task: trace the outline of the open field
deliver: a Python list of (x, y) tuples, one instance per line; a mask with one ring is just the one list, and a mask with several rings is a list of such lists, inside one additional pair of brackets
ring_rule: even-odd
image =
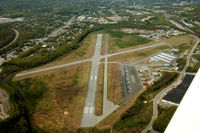
[(112, 101), (114, 104), (118, 104), (122, 99), (121, 89), (120, 78), (120, 74), (118, 66), (118, 64), (108, 64), (108, 100)]
[(113, 62), (118, 62), (127, 64), (132, 63), (139, 60), (144, 59), (146, 57), (151, 56), (151, 55), (156, 53), (162, 50), (169, 48), (169, 46), (165, 45), (161, 46), (160, 46), (153, 48), (146, 49), (138, 51), (125, 54), (117, 56), (115, 56), (108, 58), (108, 61)]
[(145, 38), (140, 37), (135, 34), (129, 34), (119, 31), (121, 30), (117, 30), (105, 29), (107, 30), (103, 30), (92, 33), (95, 34), (108, 34), (109, 49), (108, 53), (112, 53), (119, 52), (121, 51), (135, 48), (143, 44), (145, 44), (151, 41)]
[(98, 117), (99, 116), (103, 114), (103, 97), (104, 83), (104, 64), (100, 64), (99, 68), (98, 81), (97, 91), (96, 104), (95, 113)]
[(168, 43), (168, 44), (173, 46), (176, 47), (177, 47), (185, 43), (186, 44), (195, 44), (193, 43), (197, 41), (196, 40), (193, 36), (186, 34), (188, 35), (182, 35), (175, 37), (174, 37), (167, 39), (163, 40), (162, 42)]
[(119, 52), (126, 50), (130, 50), (130, 49), (142, 47), (151, 45), (157, 43), (166, 43), (170, 45), (176, 47), (174, 48), (178, 47), (184, 43), (187, 44), (193, 44), (195, 42), (195, 38), (192, 36), (187, 34), (183, 35), (181, 35), (174, 37), (162, 40), (156, 41), (139, 41), (137, 42), (133, 40), (133, 38), (137, 38), (135, 34), (131, 34), (120, 32), (122, 31), (114, 30), (103, 30), (95, 32), (91, 33), (93, 34), (108, 34), (108, 40), (109, 44), (108, 48), (109, 48), (108, 52), (109, 54)]
[(101, 51), (101, 55), (105, 55), (105, 36), (104, 34), (102, 38)]
[(68, 67), (56, 70), (57, 71), (49, 72), (44, 75), (36, 75), (30, 78), (37, 79), (38, 79), (46, 84), (47, 84), (48, 90), (37, 103), (35, 113), (34, 111), (33, 118), (34, 124), (45, 131), (51, 133), (55, 133), (55, 132), (59, 133), (68, 132), (74, 132), (79, 126), (81, 121), (83, 108), (84, 108), (85, 100), (86, 95), (88, 86), (88, 82), (90, 71), (91, 63), (83, 63), (85, 64), (81, 64)]
[(28, 70), (26, 71), (38, 70), (42, 68), (45, 68), (57, 65), (62, 65), (60, 64), (68, 63), (80, 60), (85, 59), (91, 58), (94, 54), (94, 50), (96, 42), (97, 35), (91, 34), (89, 34), (83, 41), (80, 47), (80, 48), (77, 49), (68, 54), (62, 56), (56, 59), (56, 60), (41, 66), (34, 68), (30, 70)]

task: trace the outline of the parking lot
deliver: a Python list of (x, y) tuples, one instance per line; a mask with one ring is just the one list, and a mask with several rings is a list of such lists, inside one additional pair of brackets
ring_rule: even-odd
[(120, 73), (120, 77), (121, 87), (122, 95), (123, 99), (125, 99), (130, 96), (137, 94), (142, 88), (142, 85), (139, 77), (136, 70), (135, 66), (126, 65), (122, 64), (120, 64), (119, 67)]
[(190, 85), (194, 77), (193, 75), (186, 75), (184, 78), (184, 79), (180, 85), (179, 85), (175, 88), (170, 91), (163, 99), (164, 100), (174, 103), (179, 104), (181, 101), (186, 92)]

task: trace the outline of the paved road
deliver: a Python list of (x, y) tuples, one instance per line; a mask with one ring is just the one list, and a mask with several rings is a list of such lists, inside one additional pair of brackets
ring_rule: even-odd
[(16, 77), (24, 76), (33, 74), (46, 71), (57, 69), (69, 66), (83, 63), (91, 61), (91, 59), (85, 59), (87, 60), (82, 60), (74, 62), (64, 64), (50, 67), (41, 69), (28, 72), (24, 72), (17, 74), (16, 73)]
[[(120, 106), (116, 105), (115, 106), (112, 102), (107, 99), (107, 57), (105, 57), (104, 75), (104, 85), (103, 104), (103, 115), (99, 116), (96, 116), (95, 113), (95, 104), (97, 88), (98, 72), (99, 67), (100, 55), (101, 47), (102, 35), (98, 35), (94, 56), (92, 59), (92, 66), (89, 83), (87, 96), (85, 105), (84, 109), (81, 123), (81, 127), (92, 127), (94, 126), (106, 117), (116, 109)], [(108, 41), (108, 37), (106, 34), (105, 45), (105, 54), (107, 54)]]
[[(74, 65), (90, 61), (94, 60), (96, 58), (97, 60), (97, 58), (101, 59), (107, 57), (107, 58), (109, 57), (116, 56), (122, 54), (133, 52), (141, 50), (150, 48), (159, 46), (163, 45), (167, 45), (164, 43), (158, 43), (160, 44), (156, 44), (152, 45), (139, 48), (129, 50), (116, 53), (113, 54), (101, 55), (99, 53), (98, 57), (95, 57), (94, 55), (94, 57), (90, 59), (82, 60), (70, 63), (68, 63), (56, 66), (45, 68), (38, 70), (36, 70), (28, 72), (24, 72), (17, 74), (16, 73), (16, 77), (24, 76), (37, 73), (40, 72), (47, 71), (55, 69), (62, 68), (67, 66)], [(102, 48), (97, 48), (100, 49)]]
[(7, 45), (1, 48), (2, 49), (7, 47), (14, 43), (18, 38), (19, 36), (19, 32), (17, 30), (13, 29), (15, 33), (15, 38), (11, 41), (13, 42), (11, 42)]
[[(107, 59), (108, 61), (107, 57), (105, 57), (104, 72), (104, 87), (103, 102), (103, 114), (100, 118), (99, 120), (102, 120), (110, 114), (119, 107), (118, 105), (114, 105), (113, 102), (109, 101), (107, 95), (107, 75), (108, 77), (107, 70), (108, 70), (107, 65), (108, 64)], [(107, 55), (108, 51), (108, 35), (106, 35), (105, 44), (105, 55)]]
[(41, 43), (44, 43), (44, 41), (51, 37), (55, 37), (59, 34), (63, 33), (65, 30), (65, 28), (69, 27), (75, 19), (74, 15), (68, 22), (64, 23), (64, 26), (58, 28), (51, 32), (47, 37), (35, 39), (33, 40), (37, 40)]
[(166, 16), (165, 16), (167, 21), (171, 22), (173, 24), (177, 27), (183, 30), (188, 31), (192, 33), (194, 33), (194, 32), (186, 27), (185, 27), (177, 22), (171, 19)]
[(153, 115), (151, 120), (147, 127), (140, 133), (146, 133), (147, 131), (152, 129), (153, 123), (156, 118), (157, 118), (158, 112), (158, 104), (161, 98), (168, 92), (180, 83), (181, 83), (184, 76), (185, 76), (187, 67), (189, 66), (191, 57), (195, 50), (197, 46), (200, 41), (198, 37), (194, 36), (197, 40), (195, 44), (190, 52), (187, 57), (186, 64), (183, 70), (181, 71), (179, 76), (177, 80), (171, 85), (166, 88), (156, 95), (156, 96), (153, 101)]
[(99, 68), (100, 54), (101, 48), (102, 36), (100, 33), (97, 38), (96, 46), (93, 58), (92, 59), (92, 66), (91, 70), (89, 83), (87, 95), (85, 104), (84, 108), (83, 115), (81, 123), (81, 127), (89, 127), (94, 125), (95, 124), (96, 124), (97, 119), (95, 117), (95, 104), (96, 98), (97, 86), (98, 74)]
[(102, 56), (101, 58), (110, 57), (119, 55), (128, 53), (137, 51), (150, 48), (156, 47), (164, 45), (166, 45), (166, 43), (157, 43), (159, 44), (149, 45), (151, 46), (146, 46), (139, 48), (128, 50), (120, 52), (115, 53)]
[[(165, 49), (158, 52), (143, 59), (135, 61), (136, 62), (132, 63), (132, 65), (136, 65), (148, 59), (150, 59), (150, 58), (155, 56), (165, 51), (170, 49), (171, 47), (170, 45), (170, 48)], [(152, 64), (155, 65), (157, 64)]]

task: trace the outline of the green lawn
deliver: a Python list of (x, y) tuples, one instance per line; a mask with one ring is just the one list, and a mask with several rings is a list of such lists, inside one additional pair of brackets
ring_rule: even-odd
[(109, 43), (111, 46), (109, 47), (114, 47), (116, 46), (120, 48), (125, 48), (133, 46), (137, 46), (138, 45), (147, 43), (151, 41), (152, 40), (146, 39), (148, 38), (143, 38), (139, 36), (138, 35), (137, 33), (131, 34), (126, 33), (122, 32), (118, 29), (106, 29), (99, 31), (93, 33), (95, 34), (110, 34), (111, 40)]

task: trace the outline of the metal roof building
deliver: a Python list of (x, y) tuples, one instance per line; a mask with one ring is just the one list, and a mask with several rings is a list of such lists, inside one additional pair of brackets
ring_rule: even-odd
[(200, 133), (200, 68), (193, 80), (183, 98), (180, 104), (167, 127), (164, 133)]
[(166, 53), (162, 53), (155, 55), (155, 56), (150, 58), (150, 62), (158, 61), (162, 61), (167, 63), (171, 63), (176, 57)]

